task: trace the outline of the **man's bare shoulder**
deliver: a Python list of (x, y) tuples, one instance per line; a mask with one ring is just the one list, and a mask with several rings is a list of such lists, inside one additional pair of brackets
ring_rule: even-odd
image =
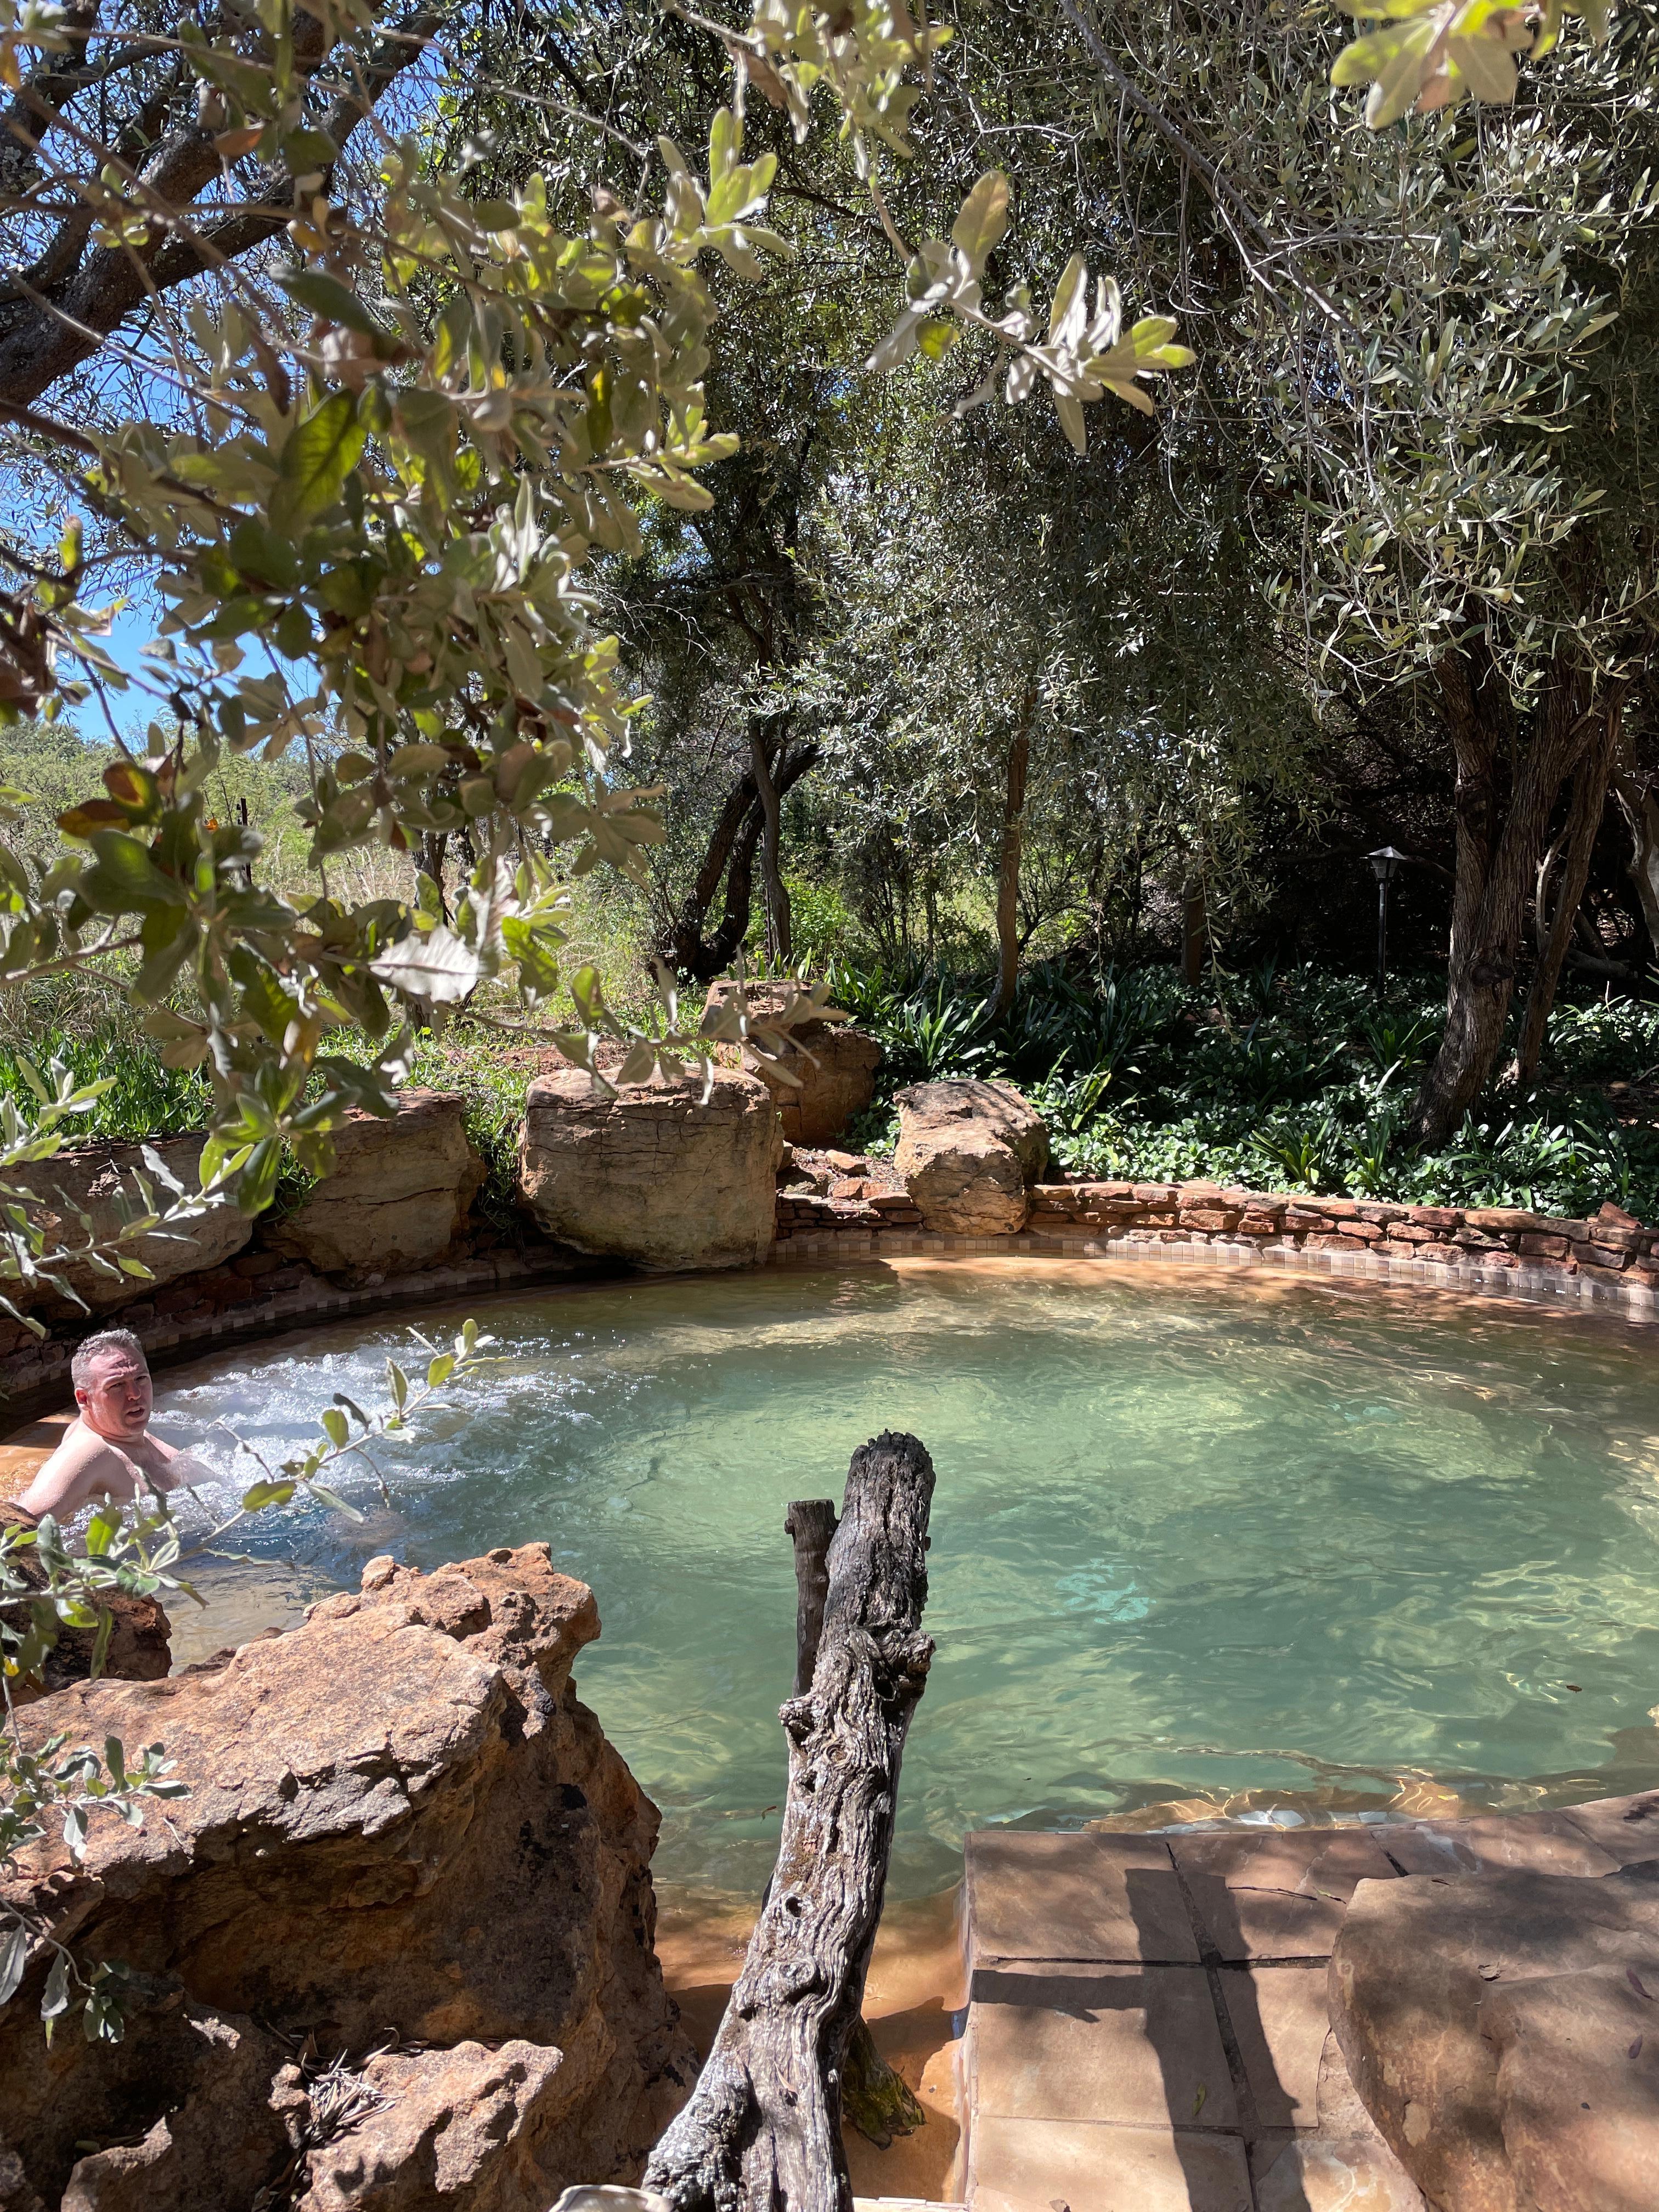
[(16, 1503), (37, 1516), (48, 1511), (62, 1518), (96, 1496), (111, 1492), (131, 1494), (131, 1471), (124, 1456), (77, 1418)]

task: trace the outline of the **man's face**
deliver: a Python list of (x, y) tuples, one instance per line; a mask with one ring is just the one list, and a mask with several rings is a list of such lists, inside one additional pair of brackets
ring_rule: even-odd
[(98, 1434), (113, 1441), (137, 1441), (145, 1432), (152, 1409), (154, 1387), (145, 1362), (123, 1352), (102, 1353), (94, 1361), (89, 1381), (76, 1389), (76, 1400), (84, 1419)]

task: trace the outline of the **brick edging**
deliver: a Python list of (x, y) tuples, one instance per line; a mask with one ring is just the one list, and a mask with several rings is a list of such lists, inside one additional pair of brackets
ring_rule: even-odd
[(1212, 1183), (1159, 1184), (1103, 1182), (1036, 1185), (1027, 1228), (1000, 1236), (963, 1237), (884, 1225), (908, 1200), (837, 1201), (792, 1196), (780, 1202), (779, 1234), (768, 1255), (772, 1264), (837, 1257), (1037, 1255), (1206, 1264), (1237, 1269), (1261, 1267), (1400, 1285), (1611, 1309), (1632, 1322), (1659, 1318), (1659, 1231), (1608, 1206), (1593, 1221), (1568, 1220), (1509, 1208), (1413, 1207), (1389, 1202), (1255, 1193)]

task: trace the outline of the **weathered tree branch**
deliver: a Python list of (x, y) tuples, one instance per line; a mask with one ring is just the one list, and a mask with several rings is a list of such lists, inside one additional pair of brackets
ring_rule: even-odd
[[(908, 2133), (925, 2124), (926, 2113), (909, 2087), (880, 2053), (861, 2012), (849, 2034), (842, 2069), (842, 2118), (880, 2148), (886, 2148), (895, 2133)], [(793, 1500), (788, 1509), (784, 1527), (793, 1540), (797, 1584), (797, 1650), (794, 1693), (798, 1698), (809, 1692), (817, 1660), (829, 1589), (828, 1551), (837, 1525), (833, 1500)]]
[(829, 1588), (828, 1552), (838, 1522), (833, 1500), (795, 1500), (789, 1504), (784, 1526), (793, 1542), (798, 1594), (796, 1667), (792, 1695), (798, 1698), (809, 1693), (817, 1661)]
[[(86, 207), (69, 210), (33, 272), (14, 271), (14, 295), (0, 303), (0, 399), (27, 408), (59, 379), (95, 354), (105, 340), (155, 295), (233, 260), (280, 234), (295, 210), (295, 181), (285, 171), (268, 173), (257, 200), (216, 219), (192, 221), (191, 203), (224, 169), (212, 132), (191, 117), (179, 118), (127, 164), (137, 179), (144, 205), (155, 212), (150, 243), (83, 250), (89, 223)], [(417, 59), (453, 10), (447, 0), (418, 7), (385, 33), (320, 120), (340, 151), (396, 77)], [(64, 100), (79, 87), (74, 74), (43, 77), (17, 119), (8, 119), (12, 152), (32, 157), (46, 127), (59, 122)], [(323, 61), (323, 26), (301, 11), (295, 16), (297, 55), (302, 64), (315, 68)], [(111, 132), (110, 157), (122, 164), (118, 131)]]
[(694, 2095), (653, 2150), (643, 2185), (681, 2212), (850, 2212), (851, 2190), (840, 2138), (842, 2072), (882, 1905), (903, 1743), (933, 1650), (919, 1626), (927, 1594), (927, 1528), (935, 1474), (925, 1446), (908, 1435), (886, 1433), (859, 1449), (850, 1465), (841, 1522), (830, 1546), (823, 1631), (808, 1695), (792, 1698), (781, 1712), (788, 1743), (789, 1779), (778, 1863), (740, 1975)]

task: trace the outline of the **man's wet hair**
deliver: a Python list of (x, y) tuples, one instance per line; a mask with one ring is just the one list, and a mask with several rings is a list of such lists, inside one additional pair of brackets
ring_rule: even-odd
[(130, 1329), (112, 1328), (92, 1334), (77, 1346), (70, 1363), (72, 1383), (77, 1390), (90, 1386), (94, 1363), (108, 1353), (121, 1353), (147, 1368), (147, 1358), (139, 1340)]

